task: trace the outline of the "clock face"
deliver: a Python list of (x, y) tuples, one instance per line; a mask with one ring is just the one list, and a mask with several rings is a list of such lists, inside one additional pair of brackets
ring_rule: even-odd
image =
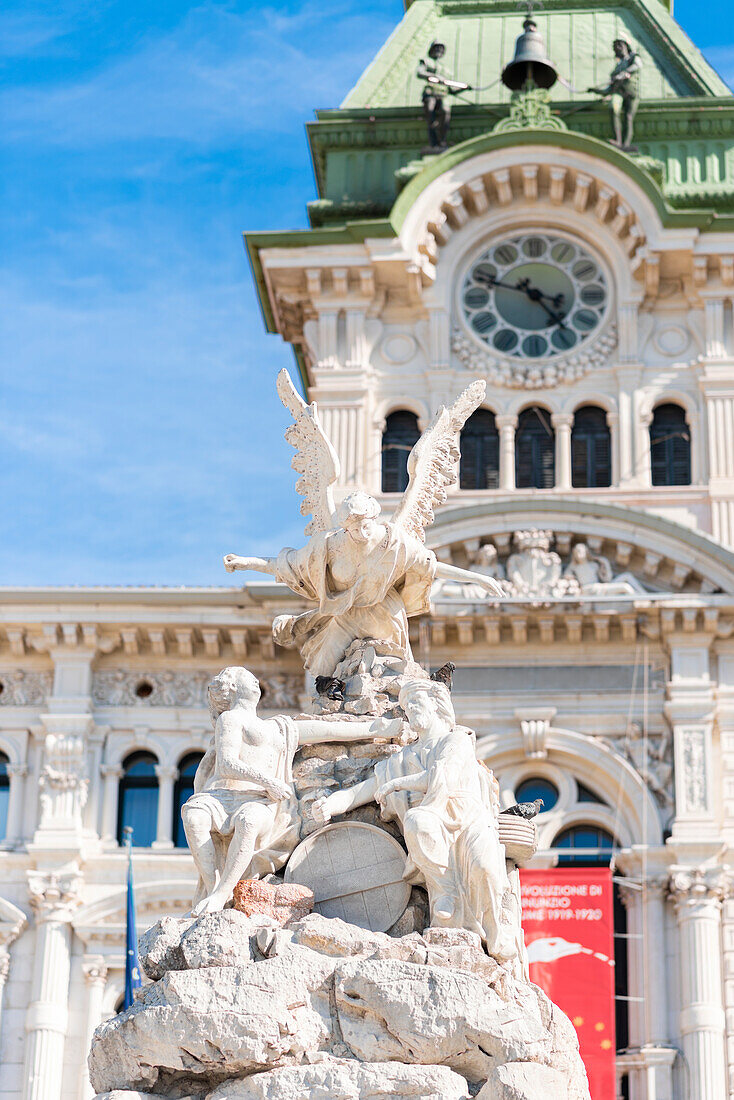
[(521, 358), (551, 358), (571, 351), (600, 327), (606, 311), (609, 296), (606, 278), (597, 260), (577, 242), (551, 234), (527, 233), (514, 235), (495, 242), (473, 261), (462, 286), (461, 303), (466, 322), (474, 335), (489, 347), (506, 355)]

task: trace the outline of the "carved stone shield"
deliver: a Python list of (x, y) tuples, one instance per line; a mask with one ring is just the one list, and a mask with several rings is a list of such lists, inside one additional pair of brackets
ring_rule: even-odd
[(402, 879), (407, 856), (396, 840), (386, 831), (363, 822), (348, 821), (329, 825), (305, 839), (292, 853), (285, 872), (285, 880), (309, 887), (314, 892), (314, 909), (326, 917), (337, 917), (355, 925), (375, 931), (387, 931), (404, 912), (410, 896), (411, 886)]

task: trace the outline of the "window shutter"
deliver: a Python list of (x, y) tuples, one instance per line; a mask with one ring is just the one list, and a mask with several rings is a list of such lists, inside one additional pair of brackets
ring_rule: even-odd
[(388, 415), (382, 442), (382, 492), (403, 492), (407, 487), (408, 482), (407, 463), (410, 452), (420, 435), (416, 415), (406, 410), (400, 410)]
[(572, 457), (572, 487), (589, 487), (589, 438), (586, 433), (577, 433), (573, 432), (571, 441)]

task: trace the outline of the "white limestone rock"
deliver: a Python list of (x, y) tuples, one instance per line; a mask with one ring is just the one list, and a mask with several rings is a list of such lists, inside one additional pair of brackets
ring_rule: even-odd
[(503, 1064), (492, 1070), (487, 1081), (477, 1096), (477, 1100), (569, 1100), (568, 1084), (565, 1075), (557, 1069), (535, 1063), (525, 1062), (517, 1062)]
[(141, 964), (146, 974), (155, 981), (162, 978), (166, 972), (189, 970), (212, 967), (241, 965), (253, 961), (257, 934), (264, 928), (271, 930), (278, 927), (277, 922), (265, 914), (251, 917), (234, 909), (228, 909), (196, 918), (164, 918), (145, 932), (139, 939), (139, 953)]
[(186, 965), (180, 950), (181, 937), (194, 923), (193, 918), (182, 918), (164, 917), (151, 927), (139, 937), (138, 945), (139, 959), (142, 967), (147, 976), (153, 980), (158, 980), (168, 971), (185, 969)]
[(313, 1100), (379, 1100), (388, 1097), (398, 1100), (467, 1100), (469, 1094), (466, 1080), (445, 1066), (408, 1065), (392, 1062), (366, 1064), (355, 1061), (329, 1059), (317, 1064), (283, 1068), (256, 1074), (244, 1079), (226, 1082), (211, 1092), (207, 1100), (302, 1100), (305, 1096)]
[(115, 1089), (107, 1092), (97, 1094), (92, 1100), (168, 1100), (160, 1094), (146, 1093), (135, 1091), (119, 1089)]
[(554, 1043), (548, 1027), (550, 1016), (535, 994), (533, 986), (516, 983), (514, 999), (506, 1001), (479, 976), (467, 972), (393, 960), (356, 959), (340, 962), (336, 971), (335, 1003), (342, 1036), (356, 1057), (366, 1061), (393, 1060), (424, 1064), (444, 1063), (476, 1084), (485, 1082), (493, 1067), (506, 1061), (527, 1060), (550, 1063)]
[(330, 994), (334, 959), (295, 946), (285, 954), (242, 966), (171, 972), (145, 990), (134, 1006), (103, 1024), (96, 1030), (89, 1061), (92, 1086), (99, 1092), (121, 1088), (158, 1091), (174, 1097), (192, 1092), (191, 1081), (199, 1082), (199, 1090), (209, 1089), (226, 1078), (300, 1060), (304, 1052), (325, 1049), (332, 1037)]
[(376, 950), (393, 942), (388, 934), (364, 929), (337, 918), (328, 918), (314, 911), (292, 924), (293, 942), (332, 957), (346, 957), (372, 954)]
[(277, 923), (271, 918), (264, 916), (257, 918), (249, 917), (235, 909), (228, 909), (201, 917), (182, 935), (180, 947), (186, 970), (223, 966), (238, 966), (253, 960), (252, 941), (261, 927), (277, 927)]

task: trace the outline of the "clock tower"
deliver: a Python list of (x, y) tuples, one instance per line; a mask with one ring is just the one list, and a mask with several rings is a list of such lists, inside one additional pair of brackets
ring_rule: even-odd
[[(400, 24), (338, 108), (318, 111), (308, 130), (318, 190), (305, 231), (245, 235), (267, 327), (292, 344), (306, 397), (315, 401), (341, 460), (340, 493), (366, 488), (389, 514), (407, 483), (406, 455), (438, 408), (478, 377), (487, 381), (486, 400), (462, 430), (460, 476), (428, 535), (439, 558), (496, 577), (508, 598), (494, 605), (479, 593), (436, 586), (430, 615), (415, 623), (414, 653), (427, 665), (456, 662), (454, 697), (459, 718), (478, 732), (477, 752), (494, 768), (507, 800), (540, 792), (550, 803), (538, 819), (546, 866), (565, 859), (565, 846), (582, 845), (592, 863), (614, 855), (618, 897), (617, 1070), (620, 1093), (634, 1100), (734, 1097), (734, 989), (723, 978), (734, 937), (734, 905), (728, 867), (734, 855), (734, 97), (658, 0), (549, 0), (529, 22), (506, 0), (411, 0)], [(525, 79), (529, 55), (537, 79)]]

